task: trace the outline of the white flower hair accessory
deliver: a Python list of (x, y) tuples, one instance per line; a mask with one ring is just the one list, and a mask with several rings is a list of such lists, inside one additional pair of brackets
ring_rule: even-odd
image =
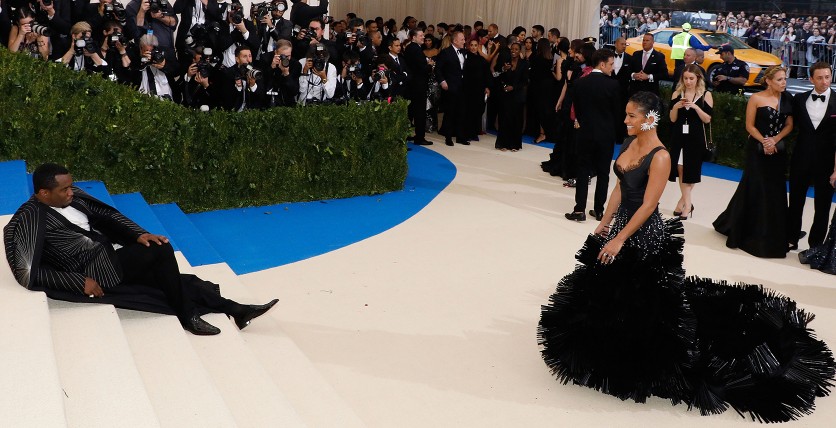
[(645, 122), (641, 124), (641, 130), (646, 131), (653, 129), (659, 124), (660, 116), (658, 112), (654, 110), (650, 110), (646, 115), (648, 119), (652, 118), (652, 122), (649, 123)]

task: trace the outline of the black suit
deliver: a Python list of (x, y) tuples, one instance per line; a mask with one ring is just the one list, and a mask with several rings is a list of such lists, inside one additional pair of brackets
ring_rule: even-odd
[(425, 137), (426, 123), (426, 110), (428, 83), (430, 77), (431, 67), (427, 61), (427, 57), (424, 55), (422, 47), (415, 43), (411, 43), (405, 48), (404, 58), (406, 66), (410, 73), (409, 81), (405, 92), (406, 96), (410, 101), (409, 110), (409, 114), (414, 124), (415, 132), (415, 142), (423, 142)]
[(805, 104), (812, 94), (812, 90), (795, 95), (793, 102), (794, 127), (798, 132), (797, 142), (794, 148), (791, 161), (789, 207), (787, 218), (787, 236), (793, 244), (801, 231), (801, 220), (808, 187), (812, 181), (814, 188), (814, 220), (807, 240), (812, 247), (823, 243), (827, 232), (830, 208), (834, 190), (828, 180), (834, 169), (834, 144), (836, 144), (836, 91), (830, 89), (828, 105), (824, 116), (818, 127), (814, 128)]
[[(631, 58), (626, 52), (621, 54), (623, 56), (621, 68), (617, 71), (614, 68), (612, 76), (618, 83), (620, 88), (621, 102), (621, 107), (619, 117), (623, 120), (625, 116), (625, 108), (629, 98), (629, 87), (631, 80), (632, 69), (631, 68)], [(622, 124), (618, 125), (616, 141), (621, 142), (626, 136), (626, 125)]]
[(669, 76), (664, 55), (656, 50), (652, 51), (643, 68), (642, 61), (644, 51), (640, 50), (632, 54), (630, 68), (632, 73), (636, 73), (643, 71), (647, 74), (653, 76), (653, 82), (647, 81), (631, 80), (629, 88), (629, 94), (632, 95), (641, 91), (646, 91), (659, 95), (659, 82), (662, 80), (667, 80)]
[(461, 48), (461, 63), (455, 47), (451, 46), (442, 50), (437, 56), (436, 73), (438, 82), (446, 82), (447, 90), (441, 89), (442, 101), (444, 108), (444, 116), (442, 125), (439, 133), (445, 136), (446, 142), (451, 142), (454, 136), (459, 143), (466, 142), (465, 128), (466, 112), (466, 106), (464, 99), (463, 59), (466, 51)]
[(573, 85), (573, 103), (577, 120), (580, 126), (576, 131), (579, 166), (575, 199), (575, 212), (584, 212), (587, 202), (588, 188), (587, 183), (592, 172), (596, 173), (597, 177), (594, 199), (594, 208), (596, 212), (603, 213), (607, 195), (610, 168), (617, 132), (621, 122), (622, 105), (619, 85), (613, 78), (602, 73), (594, 71), (587, 76), (579, 79)]
[(396, 96), (403, 97), (405, 94), (406, 86), (410, 77), (410, 71), (406, 63), (403, 55), (398, 55), (396, 60), (391, 54), (387, 53), (386, 60), (386, 65), (389, 70), (389, 88), (391, 96)]
[[(195, 0), (177, 0), (172, 4), (173, 12), (180, 15), (180, 19), (175, 42), (175, 46), (178, 52), (185, 52), (186, 48), (185, 40), (194, 25)], [(226, 7), (226, 4), (223, 10), (216, 0), (208, 0), (207, 6), (201, 8), (201, 13), (205, 13), (205, 22), (219, 22), (222, 28), (224, 24), (222, 14)], [(210, 46), (203, 46), (215, 49), (210, 42)]]
[[(252, 91), (247, 82), (246, 76), (242, 75), (241, 69), (237, 64), (235, 66), (223, 69), (219, 73), (219, 82), (211, 84), (214, 86), (220, 86), (220, 88), (216, 88), (213, 93), (221, 96), (221, 100), (216, 100), (216, 104), (222, 108), (227, 110), (236, 111), (243, 109), (257, 109), (263, 106), (266, 89), (264, 81), (260, 80), (256, 82), (256, 90)], [(239, 79), (242, 83), (240, 88), (235, 84)]]

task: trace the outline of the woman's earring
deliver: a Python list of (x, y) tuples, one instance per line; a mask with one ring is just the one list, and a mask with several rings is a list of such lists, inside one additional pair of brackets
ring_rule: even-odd
[(649, 123), (645, 122), (641, 124), (641, 130), (646, 131), (656, 128), (660, 119), (660, 116), (658, 112), (654, 110), (650, 110), (646, 115), (646, 118), (653, 120)]

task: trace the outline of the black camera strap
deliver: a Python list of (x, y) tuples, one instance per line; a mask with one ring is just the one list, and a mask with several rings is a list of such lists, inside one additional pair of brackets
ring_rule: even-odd
[(156, 96), (157, 94), (156, 83), (155, 79), (154, 74), (151, 69), (152, 65), (148, 65), (145, 70), (147, 77), (147, 79), (149, 94)]

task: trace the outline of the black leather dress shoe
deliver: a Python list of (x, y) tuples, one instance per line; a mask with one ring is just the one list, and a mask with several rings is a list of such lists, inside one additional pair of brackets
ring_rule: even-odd
[(454, 145), (452, 140), (451, 139), (447, 139), (446, 141), (445, 139), (445, 144), (448, 146), (452, 146)]
[(198, 315), (194, 315), (186, 321), (182, 323), (184, 329), (190, 332), (195, 335), (217, 335), (222, 331), (216, 327), (205, 321)]
[(457, 140), (458, 145), (459, 144), (466, 145), (470, 145), (470, 142), (467, 140)]
[(427, 146), (429, 145), (433, 145), (433, 142), (424, 140), (420, 140), (422, 141), (414, 141), (413, 144), (418, 145), (423, 145)]
[(590, 210), (589, 213), (589, 215), (594, 217), (597, 221), (601, 221), (603, 217), (603, 212), (598, 212), (594, 210)]
[(587, 215), (582, 212), (574, 212), (570, 213), (566, 213), (565, 216), (569, 220), (581, 222), (586, 220), (586, 216)]
[(251, 320), (262, 315), (271, 309), (280, 299), (275, 299), (268, 303), (261, 305), (243, 305), (245, 309), (238, 315), (232, 316), (239, 329), (243, 329), (248, 326)]

